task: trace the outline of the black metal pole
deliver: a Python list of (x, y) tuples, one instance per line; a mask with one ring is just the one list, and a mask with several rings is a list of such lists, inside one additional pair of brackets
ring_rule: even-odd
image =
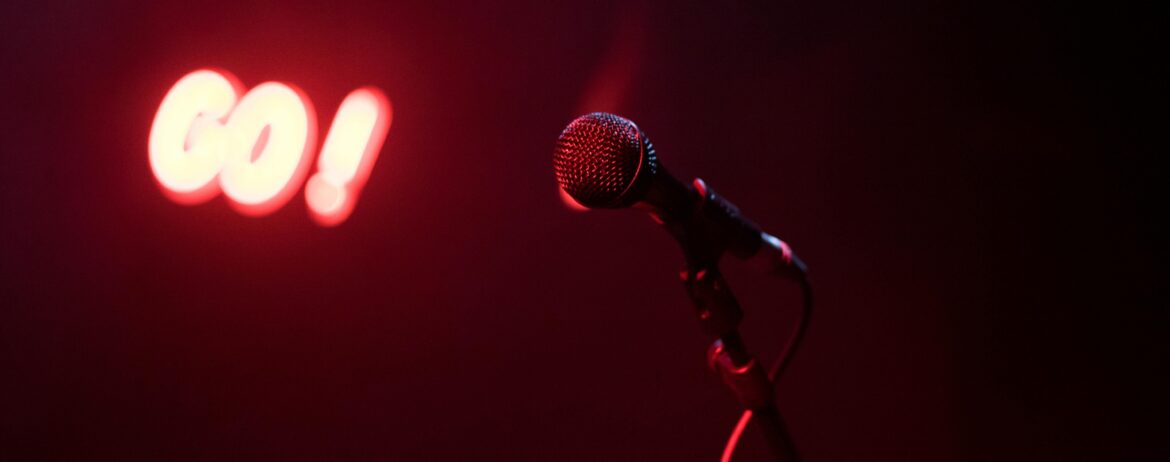
[(761, 409), (752, 410), (752, 421), (758, 425), (771, 451), (778, 461), (790, 461), (795, 462), (800, 460), (794, 444), (789, 434), (784, 421), (775, 404)]
[(761, 431), (776, 460), (780, 462), (799, 462), (798, 453), (775, 403), (774, 386), (765, 370), (746, 348), (738, 330), (738, 325), (742, 318), (742, 311), (730, 288), (717, 269), (712, 265), (701, 267), (689, 266), (682, 274), (683, 282), (697, 311), (700, 323), (704, 330), (715, 339), (708, 354), (709, 363), (742, 406), (753, 413), (752, 419)]

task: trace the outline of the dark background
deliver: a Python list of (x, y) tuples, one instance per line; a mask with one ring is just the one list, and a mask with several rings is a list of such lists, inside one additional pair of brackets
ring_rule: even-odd
[[(3, 44), (2, 286), (0, 318), (0, 460), (716, 460), (737, 415), (733, 402), (704, 367), (705, 343), (675, 274), (682, 260), (668, 237), (638, 212), (571, 212), (559, 201), (551, 168), (552, 144), (565, 123), (586, 110), (614, 110), (640, 123), (675, 175), (701, 176), (759, 223), (792, 243), (812, 267), (818, 310), (805, 347), (779, 386), (780, 405), (807, 460), (1157, 460), (1167, 441), (1167, 332), (1161, 182), (1149, 136), (1164, 132), (1165, 50), (1152, 47), (1165, 16), (1116, 6), (802, 2), (393, 2), (201, 2), (5, 2), (0, 13)], [(229, 69), (249, 87), (270, 79), (295, 83), (311, 97), (324, 128), (345, 93), (367, 83), (383, 88), (395, 106), (395, 123), (354, 215), (338, 229), (314, 226), (299, 195), (270, 217), (238, 216), (221, 197), (193, 208), (174, 204), (157, 189), (145, 158), (148, 127), (165, 91), (183, 74), (206, 65)], [(746, 336), (761, 357), (774, 355), (798, 308), (796, 288), (762, 278), (732, 260), (725, 268), (748, 311)], [(762, 460), (762, 441), (750, 432), (741, 460)]]

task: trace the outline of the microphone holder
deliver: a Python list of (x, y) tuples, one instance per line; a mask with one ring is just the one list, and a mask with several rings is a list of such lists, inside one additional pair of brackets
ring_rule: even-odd
[[(742, 407), (752, 412), (753, 419), (762, 431), (775, 460), (783, 462), (798, 462), (799, 457), (775, 402), (774, 386), (765, 369), (747, 350), (738, 329), (743, 317), (743, 311), (718, 268), (718, 262), (724, 250), (714, 245), (704, 220), (695, 219), (667, 220), (652, 212), (652, 216), (680, 243), (687, 264), (680, 273), (680, 277), (697, 313), (702, 330), (713, 339), (707, 354), (708, 363)], [(698, 205), (694, 211), (693, 218), (708, 212), (712, 203), (721, 200), (704, 185)], [(695, 184), (702, 185), (701, 180), (696, 179)]]

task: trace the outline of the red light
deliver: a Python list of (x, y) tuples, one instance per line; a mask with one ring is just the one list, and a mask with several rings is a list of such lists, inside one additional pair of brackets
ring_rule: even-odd
[(365, 87), (351, 92), (340, 105), (318, 159), (318, 172), (307, 182), (305, 194), (307, 204), (313, 218), (321, 225), (332, 226), (344, 221), (352, 211), (358, 195), (364, 185), (377, 158), (392, 121), (392, 109), (388, 100), (377, 88)]
[(562, 188), (558, 187), (559, 194), (562, 201), (567, 208), (573, 211), (582, 212), (589, 210), (588, 208), (584, 206), (579, 203), (570, 195)]
[[(220, 175), (220, 182), (224, 193), (235, 208), (245, 214), (257, 216), (268, 214), (284, 205), (304, 178), (314, 144), (316, 130), (315, 117), (307, 97), (300, 92), (283, 83), (267, 82), (252, 89), (238, 102), (224, 126), (232, 139)], [(266, 142), (260, 148), (257, 157), (252, 157), (266, 127), (269, 131)]]
[(148, 143), (149, 159), (153, 174), (165, 193), (178, 203), (194, 204), (206, 201), (219, 192), (219, 184), (213, 181), (222, 170), (231, 137), (222, 124), (235, 105), (240, 92), (238, 83), (229, 75), (210, 70), (198, 70), (180, 79), (165, 96), (153, 121)]
[(745, 429), (752, 417), (752, 410), (745, 410), (738, 421), (731, 434), (726, 444), (721, 457), (721, 462), (731, 462), (733, 456), (737, 445), (742, 436)]
[[(291, 85), (275, 82), (262, 83), (241, 96), (242, 87), (234, 77), (223, 71), (204, 69), (185, 75), (167, 93), (154, 119), (149, 139), (149, 159), (154, 176), (167, 196), (180, 203), (193, 204), (204, 202), (222, 191), (232, 206), (243, 214), (257, 216), (271, 213), (285, 204), (304, 180), (311, 162), (317, 131), (315, 114), (308, 96)], [(334, 226), (348, 218), (375, 162), (390, 125), (391, 109), (389, 100), (377, 88), (365, 87), (352, 92), (342, 103), (324, 144), (316, 173), (306, 186), (307, 205), (315, 221), (324, 226)]]

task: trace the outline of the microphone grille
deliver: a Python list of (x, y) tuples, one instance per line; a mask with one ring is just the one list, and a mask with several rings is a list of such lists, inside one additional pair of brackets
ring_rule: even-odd
[(568, 125), (557, 140), (553, 162), (557, 180), (562, 189), (582, 205), (592, 208), (615, 208), (626, 207), (637, 201), (641, 192), (639, 186), (646, 183), (643, 179), (653, 176), (658, 167), (653, 147), (633, 122), (622, 117), (606, 113), (592, 113), (577, 118)]

